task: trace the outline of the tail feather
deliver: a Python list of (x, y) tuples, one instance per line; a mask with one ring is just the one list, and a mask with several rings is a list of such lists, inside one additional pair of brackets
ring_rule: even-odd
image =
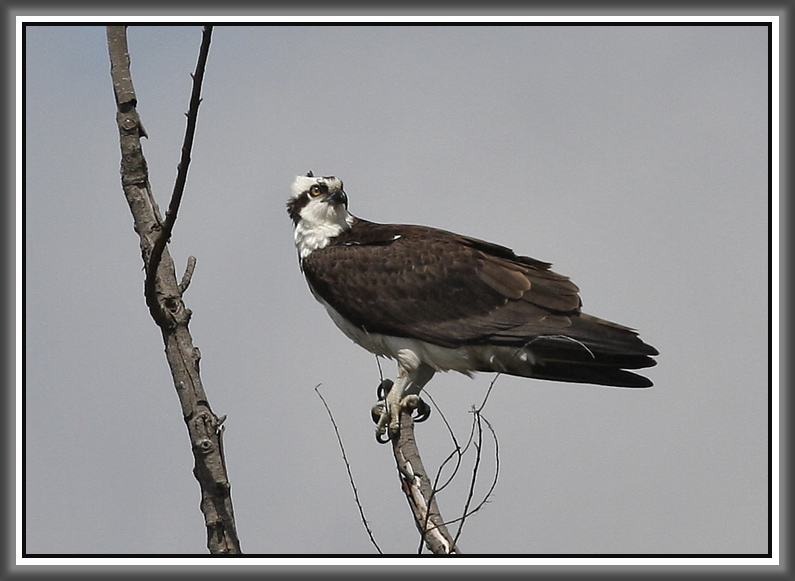
[(526, 340), (522, 345), (495, 347), (484, 366), (484, 371), (496, 371), (512, 375), (557, 381), (585, 383), (621, 387), (649, 387), (653, 385), (648, 378), (629, 371), (655, 366), (657, 362), (651, 357), (659, 353), (654, 347), (643, 342), (632, 329), (584, 314), (573, 319), (571, 326), (554, 334), (537, 336)]
[(533, 367), (531, 377), (556, 381), (594, 384), (608, 386), (634, 388), (644, 388), (653, 386), (653, 382), (646, 377), (619, 368), (594, 365), (580, 365), (561, 362), (543, 362)]

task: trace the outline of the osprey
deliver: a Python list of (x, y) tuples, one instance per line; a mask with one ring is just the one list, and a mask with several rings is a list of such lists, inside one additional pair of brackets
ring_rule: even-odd
[(390, 438), (398, 434), (400, 414), (404, 408), (419, 408), (423, 420), (430, 410), (419, 398), (419, 393), (436, 372), (452, 370), (467, 374), (482, 371), (549, 380), (634, 388), (651, 387), (651, 380), (629, 371), (654, 366), (657, 349), (643, 342), (631, 328), (582, 313), (578, 287), (566, 277), (550, 270), (551, 264), (516, 254), (507, 247), (431, 227), (375, 223), (355, 217), (348, 210), (348, 200), (341, 181), (333, 176), (316, 177), (311, 172), (295, 178), (287, 208), (294, 225), (294, 237), (301, 269), (313, 294), (344, 334), (371, 353), (398, 361), (397, 381), (373, 410), (378, 441), (388, 430)]

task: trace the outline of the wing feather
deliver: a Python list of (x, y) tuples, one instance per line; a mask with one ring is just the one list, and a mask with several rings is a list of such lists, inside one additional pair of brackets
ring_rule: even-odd
[[(561, 381), (572, 381), (634, 387), (651, 386), (650, 380), (624, 370), (652, 367), (657, 350), (642, 341), (630, 328), (582, 313), (578, 287), (566, 277), (550, 270), (551, 264), (513, 253), (505, 247), (427, 227), (377, 224), (358, 219), (352, 228), (336, 237), (329, 246), (314, 251), (302, 260), (302, 267), (312, 291), (351, 323), (368, 332), (417, 339), (445, 347), (481, 345), (509, 354), (495, 365), (484, 359), (482, 371), (497, 371)], [(514, 355), (526, 350), (532, 352), (532, 365)]]
[(360, 220), (350, 231), (342, 234), (328, 247), (315, 251), (304, 259), (302, 266), (312, 289), (344, 317), (368, 332), (417, 338), (444, 346), (485, 343), (491, 341), (519, 345), (538, 333), (555, 332), (570, 325), (570, 317), (579, 314), (578, 288), (566, 277), (550, 271), (550, 264), (527, 257), (519, 257), (507, 248), (440, 230), (417, 226), (382, 225)]
[(526, 291), (530, 290), (532, 285), (528, 277), (520, 271), (512, 268), (507, 268), (493, 260), (489, 260), (486, 256), (486, 259), (480, 260), (475, 271), (477, 276), (481, 281), (486, 283), (490, 288), (509, 299), (518, 299), (522, 298)]

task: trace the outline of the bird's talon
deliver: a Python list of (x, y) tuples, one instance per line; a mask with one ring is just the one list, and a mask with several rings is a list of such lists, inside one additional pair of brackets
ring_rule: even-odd
[(412, 410), (417, 409), (420, 401), (421, 401), (418, 395), (414, 394), (411, 394), (404, 397), (400, 402), (400, 409), (410, 409)]
[(382, 380), (377, 389), (377, 396), (379, 400), (385, 400), (388, 393), (390, 392), (393, 385), (393, 381), (389, 379)]
[[(392, 427), (389, 415), (387, 411), (387, 408), (384, 404), (382, 413), (378, 419), (375, 437), (377, 442), (383, 444), (387, 443), (395, 437)], [(374, 412), (376, 407), (379, 407), (379, 403), (374, 406)]]
[[(371, 409), (372, 420), (377, 424), (375, 437), (377, 442), (383, 444), (389, 442), (391, 438), (391, 421), (389, 410), (389, 403), (385, 400), (380, 400)], [(390, 435), (386, 435), (388, 425), (389, 429)]]
[(415, 422), (421, 422), (427, 420), (431, 412), (431, 407), (416, 394), (410, 394), (401, 398), (401, 393), (391, 391), (394, 386), (393, 380), (383, 379), (377, 389), (379, 400), (371, 409), (372, 420), (377, 424), (376, 433), (376, 440), (380, 443), (386, 443), (391, 440), (398, 438), (400, 433), (400, 417), (404, 410), (411, 414), (416, 410)]
[(418, 423), (426, 421), (430, 416), (431, 412), (431, 408), (425, 401), (420, 398), (417, 408), (417, 415), (413, 420)]
[(416, 410), (416, 417), (414, 417), (414, 422), (423, 422), (429, 418), (431, 411), (430, 406), (416, 394), (412, 394), (403, 398), (401, 402), (401, 408)]
[(384, 400), (379, 400), (371, 409), (371, 415), (374, 423), (379, 424), (381, 418), (385, 415), (386, 411), (386, 404)]

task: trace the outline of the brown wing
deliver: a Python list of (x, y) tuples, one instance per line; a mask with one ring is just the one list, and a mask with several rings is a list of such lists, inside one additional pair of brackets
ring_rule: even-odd
[(414, 337), (443, 346), (493, 343), (519, 346), (540, 335), (558, 333), (571, 326), (572, 317), (578, 317), (580, 304), (577, 287), (566, 277), (550, 271), (549, 264), (515, 254), (507, 248), (440, 230), (416, 226), (381, 225), (359, 220), (351, 230), (336, 238), (333, 244), (306, 257), (302, 265), (308, 280), (314, 291), (352, 323), (370, 332), (405, 337)]

